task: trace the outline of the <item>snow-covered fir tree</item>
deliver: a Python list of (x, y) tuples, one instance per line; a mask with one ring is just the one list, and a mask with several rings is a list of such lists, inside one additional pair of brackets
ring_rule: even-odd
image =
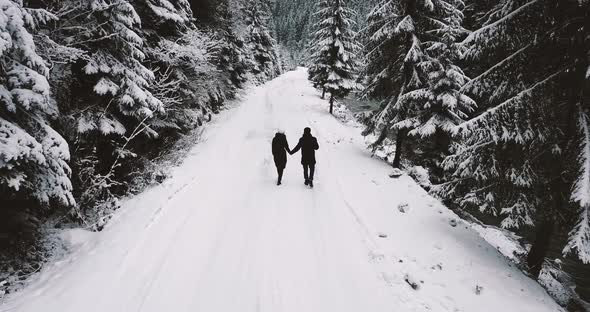
[[(135, 177), (129, 173), (140, 174), (149, 154), (159, 149), (145, 150), (146, 144), (168, 144), (181, 132), (188, 131), (211, 119), (227, 98), (232, 97), (253, 71), (250, 55), (250, 46), (244, 42), (246, 31), (242, 0), (228, 0), (211, 3), (204, 1), (203, 6), (187, 0), (145, 0), (135, 1), (101, 0), (89, 1), (67, 0), (49, 3), (52, 10), (60, 13), (60, 19), (47, 25), (34, 40), (40, 44), (44, 57), (51, 62), (50, 85), (54, 88), (61, 112), (56, 121), (62, 126), (62, 132), (74, 153), (70, 164), (73, 170), (74, 197), (78, 199), (79, 207), (100, 211), (116, 205), (115, 198), (128, 192)], [(203, 31), (197, 28), (191, 7), (207, 7), (207, 14), (199, 14), (203, 20)], [(77, 219), (85, 219), (85, 211), (74, 209)], [(96, 215), (89, 219), (101, 219), (104, 215)]]
[(145, 0), (136, 2), (137, 12), (142, 22), (142, 28), (140, 34), (144, 42), (146, 57), (143, 63), (154, 73), (155, 79), (150, 85), (149, 90), (163, 105), (163, 111), (145, 121), (149, 127), (145, 131), (158, 133), (164, 131), (190, 130), (203, 119), (203, 112), (194, 109), (194, 100), (189, 104), (192, 93), (198, 91), (191, 88), (191, 81), (195, 79), (194, 71), (210, 64), (207, 55), (208, 42), (196, 28), (193, 22), (193, 14), (190, 4), (187, 0), (170, 1), (166, 0)]
[[(145, 34), (141, 32), (141, 19), (136, 9), (129, 1), (109, 0), (75, 1), (56, 2), (56, 9), (65, 12), (47, 35), (60, 45), (76, 48), (84, 53), (79, 59), (70, 61), (70, 67), (58, 66), (55, 70), (63, 70), (55, 76), (64, 81), (53, 81), (56, 86), (68, 82), (60, 91), (70, 92), (70, 97), (61, 99), (65, 115), (60, 119), (68, 130), (64, 133), (76, 154), (71, 163), (74, 173), (75, 195), (82, 210), (78, 209), (71, 210), (77, 219), (83, 220), (84, 209), (91, 209), (96, 206), (114, 206), (113, 191), (117, 188), (119, 193), (125, 193), (125, 171), (122, 166), (137, 156), (129, 144), (139, 136), (154, 138), (159, 135), (148, 126), (148, 121), (163, 113), (163, 102), (153, 95), (151, 86), (155, 80), (154, 72), (146, 66)], [(156, 9), (155, 0), (150, 8), (144, 3), (137, 4), (139, 9), (146, 8), (151, 11)]]
[(231, 81), (240, 88), (247, 80), (248, 69), (248, 58), (246, 50), (246, 45), (243, 38), (238, 31), (240, 27), (236, 20), (238, 19), (234, 1), (228, 0), (223, 0), (218, 2), (215, 18), (215, 23), (219, 25), (220, 31), (221, 43), (219, 55), (219, 66), (221, 70), (229, 72)]
[(399, 37), (395, 36), (394, 31), (397, 24), (391, 22), (391, 17), (396, 15), (394, 3), (391, 1), (382, 0), (378, 5), (376, 5), (367, 17), (368, 23), (367, 29), (362, 33), (365, 38), (365, 50), (367, 61), (364, 68), (364, 75), (368, 82), (367, 88), (365, 89), (364, 93), (379, 99), (384, 99), (397, 95), (397, 91), (401, 88), (401, 74), (399, 70), (402, 66), (403, 46), (399, 44)]
[[(186, 133), (211, 121), (223, 106), (252, 75), (255, 67), (252, 58), (255, 45), (244, 42), (248, 37), (244, 9), (247, 0), (68, 0), (52, 1), (0, 0), (0, 244), (3, 249), (6, 237), (16, 249), (25, 239), (29, 245), (40, 235), (39, 226), (48, 219), (58, 215), (60, 222), (84, 222), (87, 229), (100, 230), (118, 205), (118, 198), (141, 190), (163, 178), (154, 160), (165, 155)], [(274, 32), (267, 27), (264, 39), (272, 43)], [(0, 283), (0, 298), (8, 283)], [(41, 248), (25, 248), (39, 255)], [(2, 249), (0, 262), (4, 263), (6, 252)], [(27, 262), (22, 264), (33, 269), (38, 267)], [(5, 279), (4, 271), (0, 269), (0, 281)], [(262, 81), (272, 75), (258, 75)]]
[(142, 0), (134, 2), (135, 8), (143, 24), (142, 30), (150, 32), (154, 32), (161, 36), (169, 36), (181, 34), (186, 28), (192, 26), (193, 17), (193, 13), (188, 0)]
[(30, 9), (23, 7), (22, 0), (0, 0), (0, 7), (0, 56), (0, 195), (3, 208), (19, 207), (5, 202), (16, 199), (33, 199), (47, 206), (52, 201), (69, 206), (75, 203), (72, 193), (72, 185), (70, 179), (71, 170), (68, 164), (70, 156), (67, 143), (60, 134), (52, 128), (51, 123), (58, 117), (59, 111), (53, 98), (47, 78), (49, 71), (44, 60), (37, 52), (32, 33), (41, 24), (58, 19), (53, 15), (43, 9)]
[(461, 140), (454, 155), (447, 158), (443, 164), (450, 174), (450, 181), (435, 188), (435, 193), (457, 203), (464, 209), (475, 209), (500, 217), (502, 227), (514, 229), (534, 227), (536, 235), (527, 259), (531, 274), (538, 275), (558, 224), (572, 227), (564, 254), (575, 254), (584, 262), (590, 262), (590, 240), (588, 236), (588, 164), (588, 114), (590, 107), (585, 94), (588, 90), (587, 69), (589, 64), (590, 40), (590, 8), (587, 3), (572, 0), (556, 2), (503, 0), (488, 13), (484, 26), (470, 35), (465, 41), (467, 61), (475, 65), (476, 70), (483, 68), (462, 90), (477, 99), (481, 109), (478, 116), (460, 125), (456, 133)]
[(476, 106), (475, 102), (460, 89), (469, 79), (457, 64), (461, 57), (461, 45), (455, 41), (463, 32), (460, 25), (461, 19), (461, 12), (453, 7), (452, 13), (443, 20), (447, 25), (438, 31), (439, 38), (435, 41), (428, 41), (424, 43), (426, 53), (425, 59), (417, 65), (425, 75), (426, 83), (422, 88), (403, 94), (397, 101), (398, 109), (396, 113), (404, 117), (394, 124), (393, 128), (409, 129), (408, 135), (433, 141), (433, 147), (422, 149), (435, 151), (427, 156), (436, 162), (440, 161), (440, 153), (447, 154), (449, 141), (454, 127), (467, 119), (469, 113), (473, 112)]
[(276, 34), (276, 38), (281, 51), (282, 60), (286, 62), (291, 69), (301, 64), (306, 57), (306, 48), (313, 22), (313, 14), (316, 9), (316, 0), (278, 0), (274, 2), (272, 11), (273, 13), (273, 29)]
[(317, 15), (319, 21), (315, 30), (311, 44), (311, 57), (310, 80), (324, 92), (330, 92), (330, 113), (332, 113), (335, 98), (347, 96), (353, 90), (358, 89), (357, 78), (357, 73), (359, 65), (356, 55), (360, 48), (356, 40), (356, 34), (352, 28), (354, 22), (351, 17), (356, 13), (348, 7), (345, 0), (322, 0)]
[(379, 137), (374, 146), (381, 144), (392, 133), (396, 140), (396, 146), (393, 165), (399, 168), (404, 144), (408, 135), (413, 136), (428, 137), (438, 135), (437, 142), (446, 140), (440, 139), (450, 132), (453, 126), (461, 122), (473, 108), (475, 103), (459, 90), (468, 79), (456, 64), (461, 54), (460, 49), (454, 41), (461, 35), (462, 1), (381, 1), (368, 16), (369, 24), (369, 36), (366, 48), (368, 63), (366, 70), (367, 85), (366, 94), (383, 100), (382, 108), (374, 117), (366, 132), (376, 132)]
[(128, 1), (112, 0), (92, 0), (86, 9), (91, 10), (90, 17), (94, 19), (97, 28), (92, 30), (87, 39), (79, 44), (86, 46), (86, 50), (93, 51), (90, 59), (82, 70), (91, 80), (96, 81), (93, 88), (98, 97), (99, 105), (83, 114), (79, 120), (78, 127), (81, 133), (97, 130), (104, 135), (115, 133), (123, 136), (129, 129), (123, 125), (119, 119), (124, 116), (130, 117), (141, 123), (150, 118), (157, 112), (162, 110), (162, 103), (152, 95), (148, 88), (154, 77), (153, 72), (141, 64), (145, 57), (144, 42), (137, 32), (137, 27), (141, 26), (141, 21), (133, 6)]
[(252, 53), (252, 70), (255, 75), (261, 77), (261, 81), (276, 77), (280, 72), (279, 63), (279, 59), (276, 48), (276, 43), (268, 28), (269, 21), (270, 7), (265, 1), (255, 0), (248, 0), (245, 5), (244, 11), (246, 19), (245, 22), (247, 26), (246, 42), (249, 46), (249, 48)]
[[(574, 182), (573, 186), (573, 190), (570, 198), (572, 202), (576, 204), (579, 209), (575, 225), (568, 234), (568, 241), (562, 252), (567, 255), (572, 254), (576, 254), (585, 263), (590, 263), (590, 111), (588, 111), (588, 105), (586, 105), (586, 111), (579, 111), (579, 119), (577, 124), (579, 139), (577, 163), (578, 167), (577, 177)], [(587, 79), (590, 80), (590, 66), (588, 69)]]
[[(309, 61), (309, 45), (314, 28), (318, 21), (314, 16), (314, 12), (317, 12), (320, 1), (316, 0), (274, 0), (273, 13), (274, 30), (276, 31), (276, 38), (281, 49), (284, 53), (280, 56), (287, 62), (291, 69), (304, 64), (307, 66), (312, 65)], [(349, 0), (346, 5), (358, 14), (350, 16), (355, 22), (352, 29), (357, 32), (366, 27), (366, 16), (370, 10), (375, 4), (376, 0)]]
[(317, 6), (317, 12), (314, 13), (313, 17), (315, 22), (315, 26), (312, 30), (311, 42), (309, 43), (310, 65), (308, 70), (309, 80), (313, 83), (314, 87), (322, 89), (322, 99), (325, 99), (326, 89), (324, 86), (327, 80), (329, 68), (324, 62), (320, 62), (319, 58), (322, 57), (323, 59), (327, 58), (326, 45), (321, 42), (328, 40), (330, 35), (329, 30), (325, 30), (320, 33), (317, 32), (322, 28), (321, 23), (328, 18), (328, 14), (330, 7), (330, 0), (320, 0)]
[(162, 38), (157, 45), (148, 49), (148, 53), (151, 67), (155, 68), (156, 80), (152, 86), (153, 94), (163, 102), (165, 113), (157, 116), (147, 121), (151, 128), (157, 131), (188, 131), (200, 126), (209, 119), (209, 115), (218, 112), (225, 99), (233, 96), (235, 87), (230, 81), (228, 73), (218, 70), (220, 41), (212, 38), (205, 32), (197, 29), (191, 29), (179, 38)]

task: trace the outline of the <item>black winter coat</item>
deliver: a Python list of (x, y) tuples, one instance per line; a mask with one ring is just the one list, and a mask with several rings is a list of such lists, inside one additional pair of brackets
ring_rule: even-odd
[(300, 148), (302, 152), (301, 165), (316, 165), (315, 151), (319, 149), (319, 145), (316, 138), (311, 135), (304, 134), (302, 138), (299, 141), (298, 145), (293, 149), (291, 153), (293, 154), (298, 152)]
[(285, 135), (281, 133), (277, 133), (274, 138), (272, 142), (272, 151), (276, 167), (284, 169), (286, 167), (287, 159), (287, 152), (289, 152), (289, 148), (287, 140)]

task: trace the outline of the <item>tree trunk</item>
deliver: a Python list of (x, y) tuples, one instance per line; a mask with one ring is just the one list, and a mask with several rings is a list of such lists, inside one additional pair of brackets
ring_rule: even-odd
[(331, 94), (330, 99), (330, 106), (329, 110), (330, 114), (333, 114), (333, 108), (334, 100), (334, 96), (335, 95)]
[(321, 98), (324, 99), (325, 99), (325, 96), (326, 90), (327, 89), (323, 88), (323, 92)]
[(551, 238), (553, 234), (555, 224), (554, 218), (548, 216), (536, 228), (536, 232), (534, 241), (532, 246), (527, 256), (527, 260), (528, 270), (530, 274), (536, 278), (538, 278), (542, 269), (544, 261), (546, 257), (549, 250)]
[(398, 168), (400, 168), (401, 158), (401, 156), (403, 144), (407, 135), (407, 130), (399, 130), (397, 135), (396, 138), (396, 147), (394, 159), (393, 163), (393, 167)]

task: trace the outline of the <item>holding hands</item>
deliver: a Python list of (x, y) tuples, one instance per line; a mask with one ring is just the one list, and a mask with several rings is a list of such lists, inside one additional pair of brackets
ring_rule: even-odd
[(302, 152), (301, 161), (304, 171), (305, 186), (306, 184), (313, 188), (313, 183), (316, 160), (315, 157), (315, 151), (319, 149), (319, 145), (317, 139), (311, 135), (311, 128), (305, 128), (303, 135), (299, 140), (298, 144), (292, 149), (290, 149), (285, 134), (280, 132), (276, 133), (275, 137), (272, 144), (273, 154), (278, 174), (278, 178), (277, 185), (281, 185), (282, 175), (287, 162), (287, 154), (292, 155), (300, 151)]

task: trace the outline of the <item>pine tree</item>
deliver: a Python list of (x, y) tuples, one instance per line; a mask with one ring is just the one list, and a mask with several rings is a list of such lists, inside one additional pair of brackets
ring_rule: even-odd
[(52, 72), (63, 81), (51, 81), (56, 85), (62, 85), (59, 90), (70, 92), (70, 97), (61, 99), (62, 115), (60, 120), (64, 125), (64, 135), (75, 152), (71, 164), (73, 171), (74, 195), (78, 200), (78, 206), (71, 212), (80, 221), (84, 220), (85, 208), (90, 212), (97, 206), (113, 206), (113, 194), (122, 194), (126, 192), (125, 180), (129, 178), (127, 168), (137, 156), (130, 143), (139, 136), (146, 138), (154, 138), (159, 134), (149, 127), (149, 121), (163, 112), (163, 103), (153, 95), (151, 90), (155, 77), (154, 73), (146, 67), (146, 49), (139, 16), (133, 5), (127, 0), (102, 0), (82, 1), (68, 0), (55, 3), (57, 12), (63, 9), (62, 17), (46, 33), (56, 44), (74, 48), (85, 53), (69, 64), (61, 64), (56, 69), (60, 72)]
[[(274, 28), (276, 31), (276, 38), (284, 55), (288, 56), (289, 65), (293, 67), (304, 64), (309, 68), (311, 64), (309, 60), (309, 45), (312, 35), (314, 25), (318, 22), (314, 16), (314, 12), (318, 12), (318, 6), (321, 1), (315, 0), (274, 0), (273, 13)], [(358, 13), (349, 17), (355, 21), (353, 24), (353, 30), (358, 31), (365, 28), (365, 18), (369, 11), (374, 5), (375, 0), (349, 0), (347, 6)]]
[(252, 52), (252, 70), (255, 75), (260, 76), (262, 81), (275, 77), (280, 73), (279, 64), (279, 59), (275, 45), (276, 45), (274, 38), (272, 37), (268, 28), (270, 9), (265, 1), (255, 0), (248, 0), (245, 6), (245, 12), (247, 29), (246, 42)]
[(55, 119), (59, 113), (56, 104), (51, 95), (50, 86), (46, 78), (49, 72), (45, 62), (37, 52), (32, 33), (40, 24), (58, 19), (43, 9), (30, 9), (24, 8), (21, 0), (0, 0), (0, 32), (2, 36), (0, 43), (0, 127), (0, 195), (2, 201), (17, 198), (32, 198), (47, 206), (52, 201), (69, 206), (75, 204), (70, 177), (71, 171), (68, 165), (70, 155), (67, 142), (51, 126), (51, 121)]
[(149, 41), (156, 41), (161, 37), (180, 36), (193, 26), (193, 14), (189, 0), (138, 0), (133, 3), (134, 7), (142, 22), (142, 30), (140, 34), (147, 45), (151, 45)]
[(333, 113), (333, 106), (335, 98), (346, 96), (352, 91), (358, 88), (356, 71), (359, 65), (356, 54), (359, 49), (359, 45), (356, 41), (356, 35), (352, 28), (354, 22), (351, 18), (356, 13), (347, 6), (345, 0), (324, 0), (320, 2), (320, 8), (317, 14), (319, 21), (317, 25), (311, 47), (311, 62), (314, 64), (310, 70), (310, 80), (316, 85), (321, 87), (324, 93), (329, 91), (330, 95), (330, 113)]
[(157, 18), (153, 18), (153, 22), (156, 24), (151, 25), (152, 27), (156, 26), (167, 21), (171, 22), (175, 25), (185, 25), (189, 23), (193, 20), (193, 14), (188, 0), (142, 0), (143, 4), (147, 6)]
[[(568, 234), (568, 241), (562, 252), (567, 255), (571, 254), (575, 254), (585, 263), (590, 263), (590, 113), (587, 109), (585, 112), (579, 112), (578, 129), (580, 138), (578, 158), (577, 158), (579, 167), (575, 181), (573, 185), (573, 191), (571, 195), (571, 201), (579, 205), (579, 216), (576, 221), (577, 222)], [(590, 79), (590, 66), (588, 69), (587, 79)]]
[(276, 33), (276, 38), (279, 44), (287, 53), (293, 66), (298, 65), (303, 57), (303, 51), (309, 38), (310, 31), (313, 20), (312, 16), (316, 8), (316, 1), (312, 0), (276, 0), (273, 9), (273, 13), (274, 29)]
[(327, 81), (329, 69), (327, 65), (323, 60), (327, 54), (327, 45), (323, 42), (329, 39), (330, 34), (329, 31), (318, 32), (321, 28), (320, 24), (326, 19), (328, 18), (328, 14), (330, 7), (330, 0), (319, 0), (317, 12), (313, 16), (316, 27), (312, 32), (311, 39), (308, 47), (310, 56), (309, 61), (310, 65), (308, 71), (308, 78), (313, 83), (314, 87), (322, 89), (322, 99), (325, 99), (326, 89), (324, 85)]
[(587, 101), (588, 83), (586, 74), (590, 49), (590, 5), (577, 1), (528, 1), (504, 0), (492, 9), (484, 26), (470, 35), (464, 42), (468, 49), (466, 56), (469, 61), (479, 64), (476, 69), (488, 64), (487, 68), (465, 86), (463, 91), (473, 96), (480, 105), (479, 116), (460, 125), (456, 133), (461, 142), (455, 154), (447, 158), (443, 164), (450, 173), (450, 181), (435, 188), (435, 193), (459, 204), (464, 209), (475, 208), (499, 217), (502, 227), (516, 229), (534, 226), (536, 235), (526, 260), (533, 275), (539, 274), (557, 223), (572, 226), (573, 220), (577, 221), (570, 234), (564, 254), (576, 254), (585, 262), (589, 261), (588, 217), (587, 200), (590, 189), (585, 187), (588, 180), (587, 145), (588, 111), (590, 107)]
[(396, 8), (393, 1), (382, 0), (367, 16), (368, 26), (364, 34), (366, 43), (364, 52), (367, 56), (367, 62), (364, 68), (364, 75), (368, 83), (364, 93), (378, 99), (385, 99), (397, 96), (397, 92), (401, 87), (402, 77), (400, 69), (403, 67), (403, 60), (399, 59), (404, 56), (403, 45), (399, 44), (401, 42), (399, 37), (393, 32), (396, 28), (397, 24), (390, 21), (391, 17), (396, 15)]
[[(102, 107), (97, 110), (91, 110), (80, 120), (80, 124), (86, 132), (92, 129), (99, 130), (104, 134), (114, 133), (110, 130), (120, 129), (119, 134), (123, 134), (128, 130), (119, 119), (124, 116), (131, 117), (138, 123), (151, 118), (154, 114), (162, 109), (162, 103), (152, 95), (148, 88), (149, 84), (154, 78), (154, 73), (141, 63), (146, 58), (143, 49), (144, 41), (138, 34), (135, 27), (141, 25), (141, 21), (134, 8), (129, 2), (118, 0), (92, 0), (87, 8), (91, 10), (90, 16), (94, 18), (98, 27), (85, 42), (78, 43), (93, 53), (82, 71), (96, 82), (93, 89), (96, 94), (104, 99)], [(106, 132), (99, 125), (104, 122), (111, 125)], [(106, 107), (107, 114), (102, 113)]]
[[(144, 0), (135, 2), (136, 10), (143, 24), (142, 29), (138, 32), (144, 43), (145, 59), (142, 63), (155, 74), (155, 79), (150, 82), (149, 90), (163, 105), (163, 110), (144, 122), (150, 127), (145, 131), (150, 131), (156, 134), (165, 131), (175, 131), (192, 129), (202, 116), (193, 110), (194, 103), (187, 103), (191, 93), (196, 91), (191, 89), (188, 74), (200, 66), (200, 62), (206, 64), (206, 46), (194, 46), (193, 44), (207, 42), (201, 38), (193, 22), (193, 13), (187, 0)], [(196, 79), (191, 76), (192, 80)]]
[[(74, 126), (78, 135), (98, 134), (103, 136), (114, 135), (121, 137), (162, 110), (162, 103), (150, 93), (149, 86), (154, 79), (154, 73), (143, 64), (145, 58), (144, 41), (139, 32), (141, 21), (135, 9), (127, 0), (94, 0), (87, 2), (65, 2), (60, 4), (70, 9), (51, 34), (59, 44), (75, 47), (88, 53), (74, 68), (80, 93), (74, 94), (79, 101), (72, 106), (70, 114), (76, 118)], [(94, 94), (90, 94), (85, 91), (90, 86)]]
[(217, 3), (216, 18), (216, 22), (219, 26), (221, 46), (218, 65), (220, 69), (230, 74), (230, 80), (236, 87), (240, 87), (247, 81), (248, 65), (248, 59), (244, 40), (237, 32), (238, 27), (236, 21), (236, 12), (231, 8), (234, 3), (230, 3), (230, 0), (224, 0)]
[(423, 61), (417, 65), (424, 74), (427, 82), (423, 88), (406, 93), (399, 98), (397, 104), (399, 108), (397, 114), (405, 117), (392, 126), (396, 128), (404, 128), (411, 129), (407, 135), (423, 138), (435, 138), (435, 145), (440, 152), (447, 152), (448, 141), (455, 127), (466, 119), (476, 106), (475, 102), (460, 90), (469, 80), (460, 67), (456, 65), (462, 56), (460, 44), (456, 42), (457, 38), (462, 35), (461, 22), (461, 12), (453, 7), (453, 14), (443, 20), (447, 24), (439, 31), (440, 41), (432, 41), (424, 43), (426, 54)]
[(408, 135), (412, 136), (429, 137), (435, 134), (448, 134), (455, 125), (462, 121), (475, 105), (473, 101), (459, 90), (468, 79), (456, 64), (461, 53), (455, 41), (462, 32), (460, 25), (462, 17), (460, 1), (394, 1), (386, 0), (377, 5), (368, 17), (369, 25), (369, 37), (367, 47), (368, 62), (366, 73), (368, 85), (364, 93), (383, 100), (382, 108), (375, 116), (365, 133), (377, 132), (379, 139), (375, 142), (375, 146), (381, 144), (389, 135), (389, 130), (394, 130), (396, 141), (395, 156), (393, 162), (394, 167), (400, 167), (402, 149)]

